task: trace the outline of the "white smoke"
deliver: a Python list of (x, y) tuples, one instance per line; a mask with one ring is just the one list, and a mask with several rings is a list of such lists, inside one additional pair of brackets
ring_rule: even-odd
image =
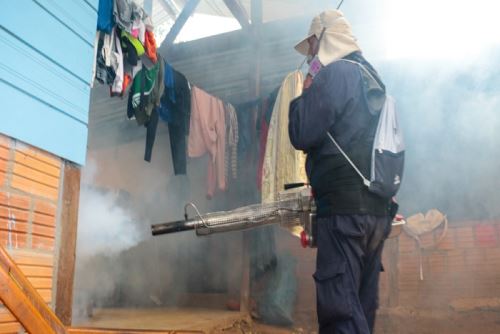
[(115, 191), (107, 190), (99, 188), (94, 185), (95, 174), (99, 172), (95, 161), (90, 160), (83, 169), (80, 195), (79, 214), (78, 232), (77, 243), (78, 255), (82, 257), (87, 257), (101, 253), (110, 255), (131, 247), (139, 242), (140, 238), (137, 226), (134, 222), (134, 215), (125, 207), (120, 204), (119, 193)]

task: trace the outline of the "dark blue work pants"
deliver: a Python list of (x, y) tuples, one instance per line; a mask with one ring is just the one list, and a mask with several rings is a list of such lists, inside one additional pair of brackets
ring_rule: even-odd
[(378, 291), (379, 275), (382, 267), (381, 256), (384, 242), (390, 232), (391, 224), (389, 217), (380, 217), (369, 215), (336, 215), (331, 217), (318, 219), (317, 244), (318, 248), (316, 270), (314, 277), (316, 283), (317, 303), (317, 311), (320, 334), (369, 334), (373, 332), (376, 311), (378, 307)]

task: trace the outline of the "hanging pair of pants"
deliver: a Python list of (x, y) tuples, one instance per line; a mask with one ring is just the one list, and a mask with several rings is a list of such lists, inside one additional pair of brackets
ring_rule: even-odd
[(316, 271), (313, 275), (316, 283), (317, 303), (317, 311), (320, 334), (369, 334), (373, 332), (376, 311), (378, 307), (378, 292), (379, 274), (382, 269), (381, 256), (384, 242), (390, 232), (391, 226), (390, 218), (367, 215), (335, 215), (331, 217), (318, 219), (317, 242), (318, 251), (317, 256)]

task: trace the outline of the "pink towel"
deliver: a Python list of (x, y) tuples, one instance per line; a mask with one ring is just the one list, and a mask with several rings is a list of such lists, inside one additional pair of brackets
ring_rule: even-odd
[(189, 157), (200, 157), (207, 153), (210, 155), (210, 158), (207, 170), (207, 195), (209, 198), (213, 197), (217, 186), (221, 191), (226, 189), (224, 169), (225, 165), (225, 122), (224, 103), (220, 100), (193, 86), (191, 92), (191, 110), (190, 129), (188, 141), (188, 153)]

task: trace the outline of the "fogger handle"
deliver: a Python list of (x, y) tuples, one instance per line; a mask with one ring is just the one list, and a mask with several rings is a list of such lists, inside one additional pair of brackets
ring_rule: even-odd
[(195, 221), (187, 220), (178, 220), (180, 221), (175, 221), (164, 223), (156, 224), (151, 226), (152, 234), (153, 236), (173, 233), (185, 231), (194, 230), (196, 225)]
[(288, 190), (305, 186), (307, 185), (307, 183), (301, 182), (297, 183), (288, 183), (284, 185), (284, 190)]

